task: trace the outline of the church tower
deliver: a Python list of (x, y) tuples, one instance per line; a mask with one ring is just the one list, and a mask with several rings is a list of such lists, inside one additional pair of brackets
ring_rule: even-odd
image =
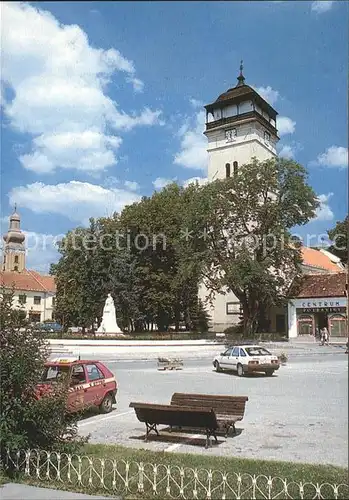
[(263, 161), (276, 156), (276, 144), (279, 139), (277, 134), (276, 121), (277, 112), (251, 87), (245, 84), (245, 78), (243, 74), (243, 66), (241, 62), (237, 85), (219, 96), (214, 103), (206, 105), (206, 129), (204, 133), (208, 140), (208, 181), (233, 176), (238, 170), (239, 166), (250, 162), (253, 157)]
[(5, 243), (3, 255), (3, 262), (2, 271), (21, 272), (25, 270), (25, 236), (20, 228), (20, 217), (16, 210), (16, 205), (14, 212), (9, 219), (9, 230), (3, 237)]

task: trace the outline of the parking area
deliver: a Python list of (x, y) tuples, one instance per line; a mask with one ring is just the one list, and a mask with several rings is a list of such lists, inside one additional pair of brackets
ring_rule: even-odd
[[(307, 356), (295, 356), (272, 377), (257, 375), (242, 378), (230, 373), (217, 373), (213, 371), (212, 357), (207, 355), (184, 360), (183, 371), (157, 371), (156, 360), (115, 361), (111, 359), (103, 361), (116, 376), (119, 384), (118, 403), (113, 412), (107, 415), (92, 415), (79, 422), (80, 435), (90, 435), (90, 443), (117, 444), (156, 451), (192, 453), (250, 458), (283, 460), (348, 466), (348, 357), (343, 352), (312, 353)], [(218, 436), (219, 444), (208, 449), (204, 448), (205, 436), (197, 434), (169, 433), (158, 426), (161, 434), (144, 443), (145, 425), (137, 420), (133, 409), (129, 408), (130, 401), (169, 404), (173, 392), (184, 392), (248, 396), (244, 420), (237, 424), (237, 435), (228, 437)]]

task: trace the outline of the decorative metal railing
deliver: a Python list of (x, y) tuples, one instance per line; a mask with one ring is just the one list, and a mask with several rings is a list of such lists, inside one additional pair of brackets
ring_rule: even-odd
[(39, 450), (8, 451), (2, 465), (4, 469), (11, 469), (29, 478), (48, 483), (50, 487), (54, 486), (82, 490), (86, 492), (105, 492), (122, 495), (139, 494), (146, 498), (151, 497), (178, 499), (342, 499), (349, 499), (349, 484), (338, 484), (303, 482), (296, 482), (289, 479), (244, 473), (227, 473), (222, 471), (183, 467), (165, 464), (156, 464), (123, 460), (106, 459)]

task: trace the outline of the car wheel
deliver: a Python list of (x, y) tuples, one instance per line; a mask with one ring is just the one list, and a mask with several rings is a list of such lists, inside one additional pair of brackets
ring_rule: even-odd
[(243, 366), (239, 363), (237, 366), (237, 374), (240, 378), (241, 377), (244, 375), (244, 370)]
[(103, 400), (99, 407), (101, 413), (106, 414), (106, 413), (110, 413), (112, 410), (113, 399), (111, 394), (106, 394), (106, 395)]
[(220, 365), (218, 361), (215, 361), (214, 365), (216, 372), (220, 372), (222, 371)]
[(266, 370), (265, 372), (266, 376), (272, 376), (274, 372), (274, 370)]

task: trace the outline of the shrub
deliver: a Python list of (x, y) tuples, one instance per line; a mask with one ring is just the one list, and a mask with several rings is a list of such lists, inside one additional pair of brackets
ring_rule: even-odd
[(13, 293), (1, 289), (0, 294), (0, 367), (1, 372), (0, 401), (1, 412), (0, 427), (1, 442), (0, 447), (2, 459), (7, 449), (30, 448), (41, 447), (47, 449), (57, 448), (72, 451), (82, 443), (77, 437), (77, 416), (67, 414), (66, 410), (67, 388), (59, 387), (53, 388), (49, 395), (38, 399), (37, 394), (37, 386), (41, 379), (44, 365), (47, 355), (46, 344), (41, 335), (29, 328), (23, 328), (20, 318), (16, 310), (12, 309)]

